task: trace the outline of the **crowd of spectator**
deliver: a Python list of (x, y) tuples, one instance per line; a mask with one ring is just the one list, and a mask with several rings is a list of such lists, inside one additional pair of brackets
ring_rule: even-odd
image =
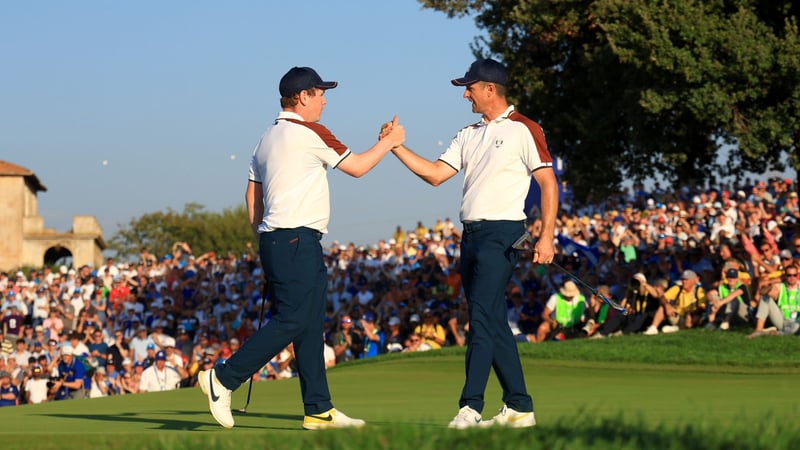
[[(557, 224), (559, 263), (604, 295), (618, 301), (629, 310), (621, 315), (552, 267), (530, 264), (530, 258), (522, 258), (507, 288), (509, 326), (520, 342), (533, 343), (584, 337), (597, 338), (635, 333), (650, 335), (700, 327), (724, 331), (738, 326), (754, 328), (748, 336), (797, 333), (800, 292), (797, 270), (800, 259), (800, 215), (795, 180), (777, 178), (731, 187), (683, 187), (673, 191), (656, 188), (647, 193), (641, 185), (580, 209), (565, 201)], [(194, 254), (189, 243), (177, 242), (168, 255), (153, 255), (145, 248), (135, 261), (119, 262), (110, 257), (99, 267), (54, 267), (0, 274), (0, 406), (68, 399), (132, 394), (195, 386), (197, 373), (234, 353), (256, 330), (272, 316), (268, 285), (263, 280), (256, 251), (249, 245), (241, 252)], [(465, 345), (469, 335), (468, 313), (458, 273), (460, 230), (449, 218), (427, 227), (419, 221), (411, 230), (398, 226), (390, 238), (365, 246), (334, 242), (324, 250), (328, 274), (328, 303), (325, 321), (325, 358), (327, 367), (385, 353), (422, 351)], [(295, 377), (291, 344), (253, 376), (258, 380)], [(528, 230), (536, 237), (540, 224), (533, 210)]]

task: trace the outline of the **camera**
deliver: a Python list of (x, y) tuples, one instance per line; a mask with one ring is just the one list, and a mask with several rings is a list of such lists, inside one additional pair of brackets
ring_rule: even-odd
[(46, 385), (48, 389), (52, 388), (55, 384), (56, 382), (61, 381), (65, 378), (62, 374), (58, 376), (48, 376)]
[(628, 288), (634, 295), (638, 295), (641, 289), (641, 284), (640, 280), (636, 279), (631, 279), (629, 283)]

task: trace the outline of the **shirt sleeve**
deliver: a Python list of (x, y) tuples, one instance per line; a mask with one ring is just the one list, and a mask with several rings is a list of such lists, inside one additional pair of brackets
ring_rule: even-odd
[(454, 137), (445, 152), (440, 155), (438, 159), (452, 167), (457, 171), (460, 171), (462, 167), (462, 152), (463, 144), (459, 138), (461, 134), (460, 133)]
[(249, 181), (252, 181), (258, 183), (262, 183), (263, 178), (257, 166), (255, 152), (251, 158), (249, 169), (249, 173), (248, 177)]

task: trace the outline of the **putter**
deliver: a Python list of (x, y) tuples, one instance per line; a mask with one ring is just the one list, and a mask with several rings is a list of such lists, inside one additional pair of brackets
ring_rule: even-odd
[[(266, 295), (266, 283), (264, 283), (264, 287), (262, 291), (262, 295), (260, 313), (259, 323), (257, 331), (260, 330), (263, 322), (264, 312), (264, 306), (267, 302)], [(247, 408), (250, 402), (253, 382), (253, 377), (251, 376), (250, 378), (246, 402), (245, 406), (237, 410), (240, 413), (247, 413)]]
[[(567, 270), (554, 261), (550, 263), (564, 274), (590, 291), (594, 295), (602, 300), (612, 308), (626, 316), (628, 312), (626, 308), (616, 302), (601, 294), (594, 288), (579, 278), (578, 276)], [(512, 244), (512, 248), (519, 250), (529, 250), (533, 248), (534, 242), (532, 237), (529, 232), (526, 232)]]

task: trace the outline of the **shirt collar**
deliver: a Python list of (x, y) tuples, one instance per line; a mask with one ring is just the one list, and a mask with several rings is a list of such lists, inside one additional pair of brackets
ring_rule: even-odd
[(301, 121), (304, 121), (303, 117), (298, 114), (294, 112), (286, 111), (281, 111), (278, 115), (277, 119), (293, 119)]
[(507, 109), (499, 116), (495, 119), (489, 122), (482, 118), (482, 122), (485, 124), (494, 123), (498, 123), (502, 121), (507, 119), (510, 114), (514, 112), (515, 108), (514, 105), (509, 105)]

